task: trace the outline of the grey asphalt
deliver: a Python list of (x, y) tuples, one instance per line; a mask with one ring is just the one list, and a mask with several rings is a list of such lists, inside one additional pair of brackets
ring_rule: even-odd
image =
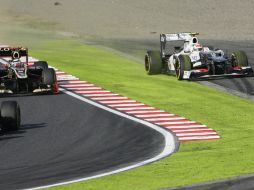
[(7, 100), (14, 99), (18, 101), (21, 107), (22, 119), (21, 131), (0, 135), (0, 158), (1, 162), (0, 171), (0, 189), (20, 189), (40, 186), (93, 175), (119, 168), (148, 159), (160, 152), (164, 146), (164, 139), (162, 135), (155, 131), (138, 123), (120, 117), (108, 112), (95, 107), (65, 94), (60, 95), (15, 97), (9, 98), (0, 98), (0, 102)]
[(230, 178), (232, 179), (217, 181), (200, 184), (197, 184), (189, 186), (176, 188), (164, 189), (162, 190), (253, 190), (254, 188), (254, 182), (253, 184), (254, 179), (254, 175), (245, 175), (245, 176)]

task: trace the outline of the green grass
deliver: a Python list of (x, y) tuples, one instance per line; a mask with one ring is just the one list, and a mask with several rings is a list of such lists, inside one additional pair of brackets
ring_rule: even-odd
[(253, 119), (254, 107), (253, 102), (230, 95), (193, 82), (183, 81), (179, 82), (173, 77), (163, 75), (151, 76), (147, 76), (142, 65), (136, 63), (109, 52), (68, 40), (51, 40), (43, 42), (35, 49), (30, 50), (32, 55), (43, 60), (47, 60), (50, 64), (81, 78), (81, 79), (89, 81), (110, 90), (159, 108), (178, 114), (207, 125), (218, 131), (223, 139), (216, 141), (208, 141), (185, 143), (181, 144), (180, 151), (173, 155), (158, 162), (136, 169), (118, 174), (84, 182), (53, 188), (51, 189), (145, 189), (156, 189), (190, 184), (205, 181), (224, 178), (243, 174), (254, 173), (254, 167), (253, 161), (254, 153), (254, 123)]
[(206, 141), (186, 143), (181, 144), (179, 152), (169, 157), (157, 162), (142, 167), (118, 174), (101, 178), (59, 187), (51, 188), (56, 190), (69, 189), (111, 189), (136, 190), (158, 189), (168, 187), (172, 187), (234, 176), (243, 174), (254, 173), (254, 167), (253, 161), (254, 153), (254, 123), (253, 119), (254, 107), (253, 102), (230, 95), (193, 82), (184, 81), (180, 82), (173, 77), (161, 75), (153, 76), (147, 76), (144, 71), (143, 65), (134, 62), (123, 58), (116, 54), (85, 45), (73, 40), (53, 40), (57, 37), (44, 31), (27, 30), (17, 27), (15, 31), (11, 28), (5, 31), (1, 27), (0, 35), (3, 40), (2, 42), (14, 44), (23, 44), (29, 47), (32, 56), (48, 61), (52, 65), (81, 78), (118, 93), (159, 108), (178, 114), (207, 125), (218, 131), (222, 138), (221, 140), (213, 141)]

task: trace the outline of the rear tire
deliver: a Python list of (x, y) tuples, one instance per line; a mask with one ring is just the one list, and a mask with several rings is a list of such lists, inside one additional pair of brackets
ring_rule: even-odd
[(43, 71), (44, 70), (48, 69), (48, 63), (45, 61), (38, 61), (34, 63), (35, 68), (36, 67), (40, 67)]
[(176, 74), (177, 79), (179, 80), (183, 80), (184, 72), (185, 71), (190, 71), (191, 69), (191, 61), (188, 55), (179, 55), (177, 59), (176, 60), (175, 68)]
[(20, 127), (21, 120), (20, 119), (20, 108), (17, 102), (15, 101), (3, 101), (1, 107), (1, 120), (2, 130), (7, 131), (15, 131), (19, 129)]
[(231, 58), (231, 63), (233, 67), (240, 66), (240, 67), (244, 67), (249, 65), (248, 63), (248, 59), (246, 53), (243, 51), (236, 51), (232, 53)]
[(145, 57), (145, 69), (148, 75), (152, 75), (159, 74), (162, 72), (162, 62), (161, 58), (160, 51), (148, 51)]
[(49, 68), (47, 69), (42, 71), (42, 83), (45, 85), (54, 85), (56, 82), (56, 74), (54, 69), (53, 68)]

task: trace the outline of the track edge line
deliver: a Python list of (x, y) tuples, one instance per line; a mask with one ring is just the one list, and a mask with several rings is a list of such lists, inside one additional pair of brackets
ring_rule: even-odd
[(89, 104), (110, 112), (116, 115), (118, 115), (125, 118), (142, 124), (158, 132), (164, 136), (165, 141), (165, 145), (163, 151), (155, 156), (149, 159), (136, 163), (132, 165), (128, 166), (108, 172), (103, 173), (88, 177), (85, 177), (77, 179), (60, 182), (48, 185), (35, 187), (24, 189), (25, 190), (31, 190), (44, 189), (57, 186), (66, 185), (73, 183), (81, 182), (84, 181), (97, 178), (111, 175), (132, 169), (151, 163), (157, 161), (170, 155), (178, 151), (180, 146), (180, 142), (178, 141), (176, 136), (173, 132), (169, 131), (165, 128), (163, 128), (159, 126), (132, 116), (127, 114), (108, 107), (88, 99), (83, 96), (80, 96), (76, 94), (66, 90), (62, 88), (58, 89), (66, 94)]

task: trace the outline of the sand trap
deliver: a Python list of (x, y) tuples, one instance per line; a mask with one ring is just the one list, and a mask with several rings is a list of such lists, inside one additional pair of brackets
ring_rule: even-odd
[(77, 0), (73, 1), (67, 0), (45, 0), (41, 1), (29, 0), (0, 0), (1, 5), (0, 9), (2, 16), (15, 18), (30, 17), (39, 22), (46, 21), (58, 23), (59, 30), (70, 32), (74, 32), (82, 36), (92, 36), (108, 38), (158, 38), (158, 34), (162, 32), (197, 31), (201, 33), (201, 38), (208, 39), (237, 40), (254, 40), (254, 25), (253, 23), (254, 13), (253, 9), (254, 5), (254, 0), (247, 0), (243, 1), (237, 0), (180, 0), (145, 0), (141, 1), (129, 0)]

